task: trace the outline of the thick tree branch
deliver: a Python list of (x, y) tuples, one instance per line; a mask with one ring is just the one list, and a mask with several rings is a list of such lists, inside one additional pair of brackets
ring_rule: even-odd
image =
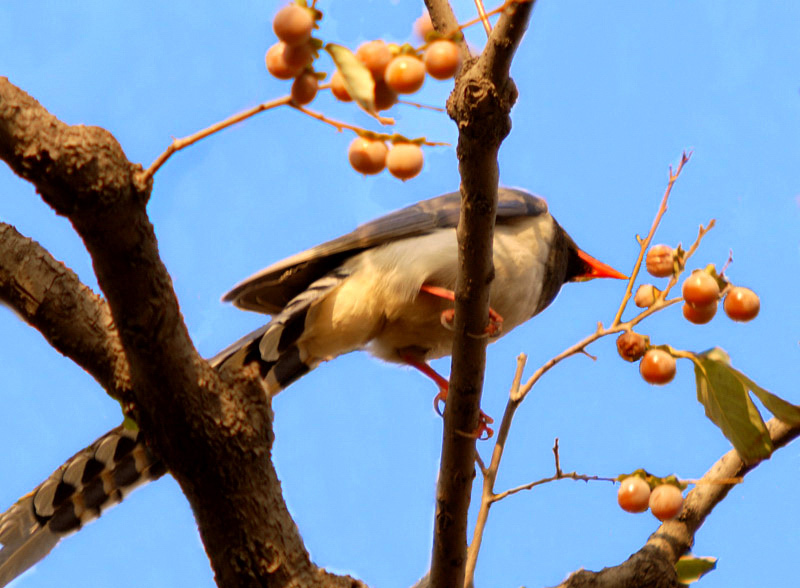
[(74, 273), (52, 257), (41, 245), (23, 236), (8, 224), (0, 223), (0, 300), (8, 305), (24, 320), (39, 331), (54, 348), (90, 373), (111, 396), (119, 400), (124, 399), (131, 388), (130, 373), (108, 306), (103, 299), (82, 283)]
[[(458, 154), (462, 197), (461, 217), (458, 228), (459, 254), (459, 270), (456, 293), (453, 357), (450, 387), (445, 413), (442, 458), (438, 485), (433, 554), (430, 580), (433, 587), (462, 586), (465, 579), (467, 515), (474, 469), (475, 440), (464, 434), (477, 429), (487, 340), (483, 335), (488, 321), (489, 286), (493, 278), (492, 251), (493, 228), (497, 205), (498, 172), (497, 157), (500, 144), (511, 129), (510, 110), (517, 97), (516, 88), (508, 76), (511, 60), (525, 30), (533, 6), (531, 2), (511, 5), (501, 17), (480, 57), (464, 64), (448, 102), (448, 112), (459, 128)], [(426, 2), (437, 26), (440, 18), (448, 18), (443, 3)]]
[(160, 259), (154, 231), (145, 211), (151, 184), (143, 180), (141, 166), (130, 163), (113, 136), (98, 127), (69, 126), (56, 119), (27, 94), (0, 77), (0, 155), (17, 174), (33, 183), (45, 201), (59, 213), (68, 217), (88, 248), (130, 367), (136, 416), (143, 432), (179, 482), (191, 504), (220, 586), (355, 585), (352, 579), (332, 576), (312, 565), (281, 496), (279, 483), (269, 458), (273, 438), (269, 401), (254, 374), (222, 374), (222, 378), (196, 353), (181, 317), (169, 275)]
[[(695, 534), (716, 505), (724, 499), (734, 486), (730, 484), (719, 484), (718, 480), (729, 479), (744, 476), (762, 462), (746, 465), (735, 450), (731, 450), (719, 459), (698, 482), (686, 497), (682, 513), (677, 519), (664, 522), (648, 540), (644, 547), (622, 564), (596, 572), (582, 570), (571, 575), (559, 588), (620, 588), (644, 586), (655, 588), (673, 588), (679, 586), (674, 571), (674, 565), (692, 546)], [(776, 451), (800, 435), (800, 427), (793, 427), (773, 417), (766, 425)]]

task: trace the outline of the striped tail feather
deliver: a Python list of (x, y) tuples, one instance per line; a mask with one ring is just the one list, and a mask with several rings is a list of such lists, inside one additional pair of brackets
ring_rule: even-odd
[(4, 586), (48, 554), (61, 538), (79, 529), (86, 523), (99, 517), (103, 510), (122, 501), (131, 490), (163, 475), (167, 471), (162, 463), (149, 452), (138, 431), (132, 431), (119, 426), (104, 435), (68, 460), (40, 485), (18, 501), (0, 517), (0, 585)]
[[(165, 474), (167, 470), (163, 463), (149, 451), (141, 433), (118, 426), (69, 459), (46, 480), (0, 515), (0, 588), (6, 585), (46, 556), (60, 540), (100, 516), (105, 509), (118, 503), (134, 489)], [(340, 284), (347, 274), (331, 273), (313, 283), (296, 297), (266, 325), (250, 333), (208, 360), (215, 369), (231, 366), (240, 367), (256, 361), (269, 394), (273, 396), (318, 365), (306, 357), (297, 342), (302, 333), (308, 311), (314, 303)]]

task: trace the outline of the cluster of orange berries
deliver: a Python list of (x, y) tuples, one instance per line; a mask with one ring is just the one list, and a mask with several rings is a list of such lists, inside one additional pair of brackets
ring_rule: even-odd
[[(377, 111), (385, 110), (397, 103), (399, 94), (411, 94), (417, 92), (424, 84), (426, 73), (435, 79), (444, 80), (454, 76), (460, 64), (460, 53), (457, 45), (452, 40), (440, 39), (429, 42), (421, 58), (416, 50), (408, 45), (402, 47), (379, 40), (366, 42), (359, 46), (354, 55), (370, 73), (374, 82), (374, 104)], [(351, 165), (358, 172), (367, 175), (378, 174), (385, 168), (394, 176), (402, 180), (413, 178), (421, 171), (424, 159), (420, 145), (414, 142), (398, 141), (389, 149), (383, 139), (360, 136), (351, 143), (348, 154)], [(348, 102), (352, 100), (341, 71), (336, 70), (331, 79), (331, 91), (338, 100)], [(424, 39), (433, 30), (427, 13), (415, 23), (415, 32)]]
[(395, 177), (404, 181), (414, 177), (420, 173), (424, 161), (422, 149), (416, 142), (393, 142), (390, 150), (383, 140), (359, 136), (349, 145), (348, 156), (351, 166), (360, 173), (367, 175), (379, 174), (385, 167)]
[(295, 4), (290, 4), (279, 10), (273, 20), (273, 30), (280, 41), (267, 50), (265, 59), (267, 68), (270, 74), (279, 79), (286, 80), (294, 78), (291, 91), (292, 98), (297, 104), (304, 105), (310, 103), (317, 94), (320, 76), (310, 67), (316, 54), (317, 46), (311, 36), (318, 13), (310, 8), (305, 8)]
[[(759, 297), (749, 288), (733, 286), (717, 274), (712, 265), (702, 270), (696, 270), (683, 282), (682, 293), (684, 301), (683, 314), (686, 319), (695, 324), (706, 324), (715, 316), (720, 298), (725, 295), (723, 307), (728, 317), (735, 321), (746, 322), (756, 317), (760, 309)], [(626, 361), (640, 360), (640, 373), (647, 383), (662, 385), (669, 382), (675, 377), (676, 367), (675, 358), (663, 349), (650, 348), (648, 338), (631, 331), (622, 334), (617, 341), (618, 352)], [(675, 250), (667, 245), (654, 245), (646, 255), (646, 270), (654, 277), (670, 277), (683, 269), (683, 251), (679, 248)], [(648, 308), (658, 301), (662, 293), (652, 283), (639, 286), (633, 302), (640, 308)]]
[[(452, 78), (460, 65), (460, 49), (451, 39), (435, 39), (429, 15), (425, 13), (414, 25), (415, 33), (424, 40), (429, 40), (420, 51), (407, 45), (389, 44), (381, 40), (365, 42), (357, 50), (354, 55), (370, 73), (374, 82), (373, 100), (375, 111), (387, 110), (397, 103), (399, 94), (412, 94), (421, 88), (427, 75), (439, 80)], [(273, 30), (280, 41), (267, 50), (265, 61), (267, 69), (274, 77), (284, 80), (294, 79), (291, 90), (291, 96), (295, 104), (303, 106), (314, 100), (319, 88), (319, 82), (326, 75), (314, 71), (312, 64), (323, 44), (311, 36), (321, 13), (311, 8), (293, 2), (279, 10), (273, 21)], [(386, 168), (395, 177), (406, 180), (416, 176), (421, 171), (424, 157), (419, 142), (396, 140), (390, 150), (378, 135), (364, 134), (351, 143), (348, 154), (350, 163), (355, 170), (366, 175), (377, 174)], [(346, 77), (337, 69), (331, 78), (330, 89), (337, 99), (344, 102), (352, 101)]]
[(625, 512), (637, 513), (644, 512), (649, 508), (653, 515), (660, 520), (664, 521), (675, 518), (680, 514), (683, 504), (683, 497), (681, 489), (677, 485), (670, 483), (655, 483), (651, 488), (651, 483), (639, 475), (633, 475), (624, 479), (618, 492), (618, 503)]

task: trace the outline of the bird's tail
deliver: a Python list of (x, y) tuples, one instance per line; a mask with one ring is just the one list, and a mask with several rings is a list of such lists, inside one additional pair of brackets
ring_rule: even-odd
[[(143, 436), (120, 426), (110, 431), (68, 460), (44, 482), (17, 502), (0, 517), (0, 588), (46, 556), (60, 539), (100, 516), (103, 510), (119, 502), (133, 489), (163, 475), (167, 469), (146, 447)], [(318, 280), (293, 299), (266, 325), (250, 333), (208, 360), (214, 369), (234, 368), (256, 362), (268, 393), (273, 396), (313, 369), (319, 362), (307, 357), (299, 341), (303, 332), (308, 312), (314, 304), (338, 286), (347, 275), (339, 270)]]
[[(101, 516), (103, 511), (119, 502), (135, 488), (160, 477), (167, 471), (163, 463), (149, 451), (141, 433), (118, 426), (69, 459), (39, 486), (20, 499), (0, 517), (0, 587), (4, 586), (45, 557), (62, 538)], [(283, 328), (272, 323), (251, 333), (210, 360), (211, 365), (217, 369), (257, 362), (268, 392), (273, 395), (312, 369), (314, 364), (302, 361), (297, 345), (293, 341), (277, 352), (273, 351), (265, 361), (259, 348), (260, 342), (270, 326)]]
[(163, 475), (166, 471), (163, 463), (150, 453), (138, 432), (118, 426), (69, 459), (34, 490), (21, 498), (0, 517), (0, 586), (4, 586), (47, 555), (63, 536), (79, 529), (83, 524), (99, 517), (103, 510), (121, 501), (131, 490)]

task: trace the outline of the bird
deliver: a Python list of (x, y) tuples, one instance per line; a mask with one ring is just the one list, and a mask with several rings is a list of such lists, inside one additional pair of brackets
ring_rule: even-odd
[[(325, 361), (356, 350), (364, 350), (381, 360), (413, 366), (432, 378), (440, 388), (436, 403), (446, 397), (447, 380), (432, 370), (427, 361), (452, 354), (453, 301), (458, 263), (457, 227), (462, 199), (458, 191), (416, 203), (367, 223), (349, 233), (275, 263), (234, 286), (222, 299), (242, 309), (272, 315), (270, 322), (249, 333), (208, 360), (215, 369), (257, 364), (267, 394), (274, 395)], [(117, 503), (133, 489), (166, 473), (166, 467), (148, 450), (141, 432), (118, 426), (69, 459), (45, 481), (0, 516), (0, 587), (42, 559), (63, 537), (100, 516), (103, 510)], [(546, 200), (520, 189), (499, 188), (493, 247), (494, 278), (490, 287), (490, 315), (486, 335), (492, 343), (549, 306), (565, 283), (600, 278), (626, 278), (623, 274), (583, 252), (549, 212)]]

